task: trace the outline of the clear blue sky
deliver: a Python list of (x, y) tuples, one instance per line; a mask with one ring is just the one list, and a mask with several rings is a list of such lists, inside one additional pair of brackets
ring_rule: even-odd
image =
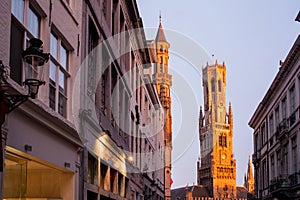
[[(266, 0), (262, 1), (258, 0), (245, 1), (237, 0), (187, 0), (183, 1), (165, 0), (138, 0), (139, 11), (143, 21), (144, 27), (158, 27), (160, 10), (162, 15), (162, 22), (165, 29), (177, 31), (186, 37), (192, 40), (204, 49), (208, 55), (215, 54), (214, 58), (221, 62), (225, 61), (227, 68), (227, 104), (232, 101), (234, 118), (234, 152), (237, 163), (237, 184), (242, 186), (244, 174), (246, 172), (248, 156), (253, 153), (252, 131), (248, 126), (248, 122), (253, 113), (269, 87), (279, 68), (279, 60), (284, 60), (300, 31), (300, 23), (294, 21), (300, 8), (300, 2), (296, 0)], [(196, 162), (199, 155), (198, 128), (198, 116), (192, 113), (189, 117), (189, 126), (194, 128), (190, 144), (184, 150), (180, 156), (176, 155), (172, 171), (173, 183), (172, 188), (176, 188), (187, 184), (191, 185), (196, 182)], [(171, 54), (169, 64), (171, 69), (183, 74), (183, 78), (191, 87), (199, 105), (203, 105), (201, 77), (187, 62)], [(180, 128), (180, 121), (184, 118), (182, 109), (184, 109), (180, 97), (176, 100), (176, 90), (172, 92), (174, 105), (173, 118), (174, 139), (188, 133)], [(182, 147), (177, 143), (173, 147), (174, 152)], [(170, 39), (170, 34), (166, 33), (166, 37)], [(175, 45), (170, 40), (171, 48)], [(146, 38), (153, 39), (152, 35)], [(193, 108), (198, 111), (199, 107)], [(188, 47), (183, 47), (188, 50)]]

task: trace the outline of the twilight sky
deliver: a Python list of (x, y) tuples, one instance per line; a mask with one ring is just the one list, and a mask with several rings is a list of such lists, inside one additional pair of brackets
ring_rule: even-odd
[[(201, 71), (202, 65), (217, 59), (219, 63), (224, 61), (227, 67), (227, 105), (232, 102), (234, 118), (234, 154), (237, 161), (237, 184), (242, 185), (247, 166), (248, 156), (253, 153), (252, 130), (248, 127), (248, 122), (279, 69), (279, 60), (284, 60), (300, 31), (300, 23), (295, 21), (300, 5), (299, 0), (266, 0), (262, 1), (258, 0), (245, 1), (235, 0), (187, 0), (183, 1), (165, 0), (137, 0), (144, 27), (149, 28), (158, 27), (160, 10), (162, 15), (162, 22), (167, 38), (171, 45), (170, 53), (169, 67), (173, 77), (172, 99), (173, 103), (173, 153), (173, 164), (172, 173), (173, 183), (172, 188), (188, 185), (196, 184), (196, 163), (200, 152), (198, 134), (198, 118), (199, 106), (203, 104), (203, 99)], [(147, 39), (154, 39), (154, 35), (146, 31)], [(199, 51), (199, 58), (197, 61), (197, 53)], [(187, 54), (192, 54), (190, 58)]]

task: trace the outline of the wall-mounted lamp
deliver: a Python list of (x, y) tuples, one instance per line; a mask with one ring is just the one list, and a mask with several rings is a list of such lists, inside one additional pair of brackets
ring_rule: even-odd
[(26, 152), (31, 152), (32, 150), (32, 146), (31, 146), (27, 144), (26, 145), (25, 143), (24, 148)]
[(130, 156), (127, 156), (127, 161), (128, 159), (129, 163), (133, 163), (134, 161), (134, 157), (132, 155), (128, 155)]
[(70, 163), (66, 162), (64, 164), (65, 169), (66, 168), (70, 168)]
[[(30, 45), (22, 54), (25, 66), (25, 80), (23, 83), (28, 93), (24, 95), (25, 94), (16, 93), (9, 91), (8, 88), (13, 88), (9, 80), (8, 67), (3, 64), (0, 59), (0, 130), (5, 120), (5, 116), (30, 98), (35, 99), (38, 93), (38, 90), (41, 85), (45, 84), (45, 81), (43, 81), (43, 66), (49, 59), (49, 53), (43, 53), (42, 46), (43, 42), (37, 38), (30, 39)], [(4, 161), (5, 163), (4, 150), (5, 147), (1, 141), (0, 144), (0, 199), (3, 199), (4, 187), (3, 189), (4, 181)], [(24, 145), (25, 151), (32, 151), (32, 147), (29, 145)], [(2, 139), (2, 132), (0, 137)], [(14, 46), (10, 48), (15, 48)]]

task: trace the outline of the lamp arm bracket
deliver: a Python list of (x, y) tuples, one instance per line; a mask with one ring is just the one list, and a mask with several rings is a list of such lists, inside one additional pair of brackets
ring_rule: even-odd
[(28, 100), (28, 95), (24, 95), (19, 94), (15, 95), (6, 95), (6, 97), (8, 101), (7, 104), (8, 102), (8, 112), (6, 113), (9, 113), (15, 109), (15, 108), (19, 106), (23, 103)]

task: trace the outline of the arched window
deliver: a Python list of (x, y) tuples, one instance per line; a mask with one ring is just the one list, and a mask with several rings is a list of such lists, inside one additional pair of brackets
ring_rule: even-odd
[(215, 81), (213, 77), (211, 80), (211, 84), (212, 92), (215, 92)]
[(222, 92), (222, 84), (221, 80), (218, 80), (218, 91), (221, 92)]

